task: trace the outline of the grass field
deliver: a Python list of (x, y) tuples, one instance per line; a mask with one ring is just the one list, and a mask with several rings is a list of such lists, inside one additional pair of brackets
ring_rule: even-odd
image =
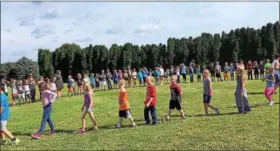
[[(117, 100), (118, 94), (118, 90), (99, 92), (95, 93), (94, 101), (95, 105), (94, 113), (100, 128), (98, 132), (89, 132), (83, 135), (74, 134), (76, 130), (81, 127), (81, 108), (83, 101), (82, 96), (76, 96), (71, 98), (63, 97), (56, 101), (53, 107), (52, 117), (58, 133), (54, 136), (48, 136), (49, 130), (47, 126), (46, 135), (42, 136), (40, 140), (34, 140), (30, 138), (30, 134), (39, 128), (41, 120), (42, 112), (41, 103), (36, 103), (23, 106), (18, 106), (11, 108), (11, 119), (8, 124), (8, 128), (22, 141), (16, 146), (9, 145), (2, 146), (1, 150), (38, 150), (42, 149), (49, 150), (150, 150), (255, 150), (279, 150), (279, 93), (274, 95), (275, 105), (270, 107), (262, 94), (265, 83), (261, 81), (248, 81), (248, 92), (249, 102), (252, 107), (252, 111), (248, 114), (236, 114), (238, 108), (235, 108), (234, 93), (236, 82), (217, 82), (213, 84), (214, 92), (214, 96), (212, 100), (212, 105), (220, 107), (221, 115), (205, 117), (202, 102), (202, 83), (185, 84), (181, 84), (183, 91), (183, 109), (188, 116), (186, 120), (181, 120), (177, 111), (173, 111), (172, 121), (158, 124), (157, 126), (144, 126), (143, 115), (145, 92), (145, 88), (141, 87), (129, 90), (129, 97), (132, 114), (138, 125), (135, 129), (130, 127), (130, 121), (124, 120), (124, 128), (119, 129), (115, 129), (115, 125), (118, 119), (118, 104)], [(157, 110), (159, 119), (163, 119), (167, 115), (169, 100), (169, 85), (157, 86), (158, 102)], [(92, 127), (89, 118), (87, 121), (88, 128)]]

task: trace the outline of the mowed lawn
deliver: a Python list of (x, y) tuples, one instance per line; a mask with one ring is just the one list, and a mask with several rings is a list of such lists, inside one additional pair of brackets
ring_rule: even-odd
[[(167, 122), (162, 122), (168, 111), (169, 97), (169, 85), (157, 86), (158, 103), (157, 108), (158, 116), (161, 122), (156, 126), (150, 126), (144, 125), (143, 111), (144, 107), (145, 87), (140, 87), (129, 90), (129, 98), (132, 114), (139, 127), (131, 129), (129, 120), (124, 121), (124, 128), (116, 129), (115, 126), (118, 119), (118, 90), (100, 92), (96, 92), (94, 98), (95, 107), (94, 111), (99, 127), (99, 132), (89, 132), (83, 135), (79, 135), (75, 133), (81, 126), (81, 108), (83, 101), (82, 96), (68, 97), (62, 97), (54, 103), (53, 108), (52, 117), (58, 133), (54, 136), (49, 136), (49, 127), (47, 127), (46, 134), (42, 136), (40, 140), (31, 139), (30, 135), (39, 128), (42, 116), (42, 108), (40, 103), (19, 106), (11, 108), (11, 119), (8, 124), (8, 128), (22, 141), (16, 146), (8, 145), (2, 146), (1, 150), (38, 150), (42, 149), (49, 150), (147, 150), (252, 150), (279, 150), (279, 95), (274, 95), (275, 105), (270, 107), (265, 99), (263, 93), (265, 83), (259, 80), (257, 81), (248, 81), (248, 92), (249, 102), (252, 106), (252, 112), (248, 114), (236, 114), (237, 110), (235, 106), (234, 93), (236, 82), (214, 82), (213, 86), (214, 90), (214, 96), (212, 100), (212, 105), (220, 107), (221, 115), (205, 117), (202, 102), (202, 83), (181, 84), (183, 91), (183, 109), (188, 116), (186, 120), (181, 120), (177, 111), (175, 111), (171, 121)], [(87, 121), (88, 128), (93, 127), (89, 118)], [(63, 93), (66, 94), (66, 88)]]

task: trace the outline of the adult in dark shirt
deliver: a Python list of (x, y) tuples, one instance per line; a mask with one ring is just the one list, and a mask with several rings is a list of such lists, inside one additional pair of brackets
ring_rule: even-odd
[(258, 61), (254, 61), (253, 65), (254, 75), (255, 79), (259, 79), (259, 66), (257, 62)]
[(260, 79), (264, 79), (264, 74), (265, 70), (263, 61), (260, 61), (259, 67), (260, 71)]
[(36, 99), (36, 82), (34, 78), (33, 77), (32, 73), (30, 73), (28, 77), (28, 82), (30, 90), (31, 100), (32, 103), (34, 103)]
[(109, 69), (107, 69), (106, 74), (107, 85), (109, 90), (113, 89), (112, 84), (112, 75)]
[(55, 82), (57, 89), (57, 97), (61, 97), (62, 95), (62, 93), (61, 92), (64, 87), (63, 82), (62, 75), (61, 77), (61, 73), (58, 69), (55, 76), (56, 78)]

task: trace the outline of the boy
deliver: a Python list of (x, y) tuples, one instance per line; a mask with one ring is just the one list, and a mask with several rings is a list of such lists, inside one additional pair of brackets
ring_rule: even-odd
[(152, 81), (153, 78), (150, 76), (149, 75), (146, 79), (147, 84), (146, 93), (146, 99), (144, 103), (145, 105), (144, 113), (144, 117), (146, 122), (145, 124), (149, 124), (151, 123), (150, 118), (149, 114), (151, 114), (153, 122), (152, 123), (154, 125), (158, 124), (157, 123), (157, 116), (156, 107), (157, 101), (156, 90), (154, 85)]
[(5, 90), (5, 85), (6, 84), (2, 83), (0, 85), (1, 101), (0, 107), (1, 117), (1, 145), (6, 145), (7, 143), (7, 141), (5, 137), (6, 136), (11, 139), (13, 145), (14, 144), (18, 144), (20, 140), (14, 137), (11, 133), (6, 127), (7, 125), (7, 121), (9, 120), (10, 116), (10, 111), (8, 99), (4, 92)]
[(128, 93), (125, 87), (125, 80), (120, 80), (119, 83), (119, 87), (120, 91), (119, 96), (119, 120), (117, 124), (117, 128), (121, 128), (123, 119), (124, 119), (128, 118), (131, 122), (133, 127), (134, 127), (135, 129), (136, 125), (130, 112), (130, 105), (128, 99)]
[(220, 114), (220, 112), (218, 108), (214, 108), (214, 107), (210, 105), (211, 98), (213, 95), (212, 83), (210, 78), (209, 77), (209, 72), (208, 70), (204, 70), (203, 75), (203, 99), (205, 114), (207, 116), (209, 116), (208, 109), (208, 107), (216, 111), (216, 114)]
[(73, 89), (75, 82), (71, 75), (68, 77), (68, 85), (67, 83), (68, 89), (68, 96), (71, 97), (69, 96), (74, 96), (74, 92)]
[(227, 62), (225, 62), (224, 71), (224, 79), (225, 81), (229, 79), (228, 74), (229, 70), (230, 72), (230, 67)]
[(183, 110), (181, 108), (181, 103), (182, 99), (181, 101), (182, 91), (180, 85), (175, 81), (177, 81), (177, 77), (173, 75), (171, 78), (171, 83), (170, 87), (171, 97), (169, 105), (169, 111), (167, 117), (166, 116), (167, 121), (170, 120), (171, 112), (176, 108), (180, 113), (182, 119), (185, 119), (185, 116)]

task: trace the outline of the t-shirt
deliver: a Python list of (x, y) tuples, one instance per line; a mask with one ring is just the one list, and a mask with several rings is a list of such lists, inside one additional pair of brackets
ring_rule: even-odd
[(253, 67), (252, 63), (248, 63), (247, 68), (250, 72), (251, 71)]
[(206, 95), (210, 95), (210, 84), (211, 80), (209, 78), (205, 78), (207, 79), (204, 79), (203, 84), (203, 88), (204, 92), (202, 92)]
[(184, 67), (186, 66), (182, 67), (181, 72), (181, 74), (186, 74), (186, 67)]
[[(278, 60), (274, 60), (272, 64), (273, 70), (274, 68), (273, 74), (278, 75), (280, 74), (279, 69), (279, 61)], [(275, 69), (275, 64), (278, 63), (278, 69)]]
[(230, 71), (232, 74), (235, 70), (235, 69), (234, 65), (230, 65)]
[(143, 79), (143, 73), (142, 72), (138, 72), (138, 77), (139, 79)]
[[(266, 86), (269, 87), (274, 87), (274, 82), (268, 81), (266, 81)], [(266, 77), (267, 80), (273, 80), (274, 79), (272, 74), (267, 74)]]
[(68, 84), (68, 88), (73, 88), (74, 86), (75, 81), (73, 79), (69, 79)]
[(8, 101), (8, 97), (4, 94), (6, 93), (1, 93), (1, 104), (0, 104), (2, 109), (1, 116), (1, 121), (8, 121), (10, 117), (10, 109)]
[(132, 72), (132, 78), (135, 79), (137, 78), (137, 72)]
[(17, 94), (18, 92), (17, 93), (17, 88), (15, 84), (13, 86), (12, 84), (11, 91), (12, 89), (12, 94)]
[(93, 105), (92, 101), (90, 97), (90, 93), (89, 92), (85, 92), (84, 95), (84, 106), (85, 104), (86, 108), (88, 108), (88, 109), (93, 107)]
[(121, 110), (121, 111), (130, 109), (130, 105), (128, 101), (128, 92), (126, 91), (124, 92), (120, 91), (119, 96), (119, 103), (120, 107), (119, 105), (119, 110)]
[(54, 92), (48, 90), (44, 90), (46, 91), (43, 91), (42, 96), (43, 101), (44, 99), (45, 105), (45, 106), (50, 104), (54, 102), (57, 96), (58, 95)]
[(164, 75), (164, 69), (162, 68), (160, 68), (160, 73), (161, 71), (160, 76), (162, 76)]
[(264, 72), (264, 64), (260, 64), (259, 66), (260, 70), (260, 72)]
[(157, 102), (156, 90), (154, 85), (147, 85), (146, 92), (146, 97), (145, 104), (149, 102), (147, 101), (149, 101), (151, 97), (153, 97), (152, 102), (151, 100), (150, 106), (156, 106)]
[(272, 67), (271, 63), (266, 63), (264, 67), (266, 68), (264, 69), (269, 69), (267, 68)]
[(170, 87), (171, 99), (170, 100), (174, 102), (181, 102), (181, 91), (182, 93), (181, 88), (179, 84), (171, 84)]

